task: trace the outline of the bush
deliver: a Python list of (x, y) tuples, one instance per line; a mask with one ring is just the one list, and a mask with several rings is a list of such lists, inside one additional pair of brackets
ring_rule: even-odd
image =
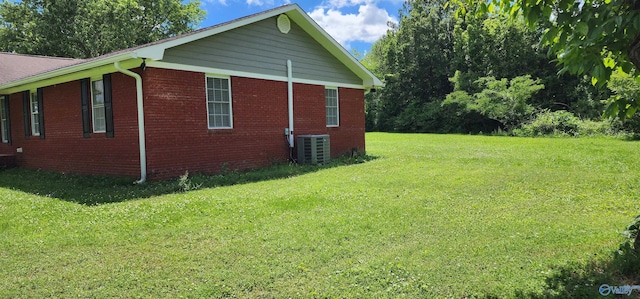
[(620, 129), (624, 131), (637, 136), (640, 135), (640, 114), (636, 114), (631, 117), (627, 118), (623, 121), (620, 121), (618, 125)]
[(608, 136), (618, 135), (618, 129), (616, 129), (614, 124), (610, 121), (606, 120), (598, 121), (586, 120), (582, 120), (580, 124), (579, 132), (581, 136), (607, 135)]
[(607, 121), (601, 121), (581, 120), (569, 111), (552, 111), (546, 110), (536, 115), (532, 122), (523, 125), (519, 128), (513, 131), (513, 135), (526, 137), (545, 136), (582, 136), (605, 135), (616, 135), (616, 130), (611, 122)]
[(531, 137), (535, 136), (552, 135), (562, 135), (575, 136), (579, 135), (580, 119), (568, 111), (558, 111), (552, 112), (547, 110), (537, 114), (532, 123), (525, 124), (520, 128), (514, 130), (514, 135)]

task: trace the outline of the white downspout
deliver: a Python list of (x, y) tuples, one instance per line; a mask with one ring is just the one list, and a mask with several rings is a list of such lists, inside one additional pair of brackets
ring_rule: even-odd
[(293, 85), (292, 68), (292, 64), (291, 60), (287, 60), (287, 77), (288, 79), (287, 83), (288, 91), (288, 108), (289, 134), (288, 138), (289, 142), (289, 147), (292, 148), (294, 147), (294, 121), (293, 116), (294, 118), (293, 109)]
[(147, 180), (147, 176), (146, 153), (145, 136), (144, 113), (143, 100), (142, 79), (140, 75), (131, 71), (124, 69), (120, 66), (118, 61), (114, 62), (114, 67), (120, 72), (131, 77), (135, 78), (136, 82), (137, 106), (138, 127), (139, 133), (139, 144), (140, 166), (140, 180), (136, 181), (137, 184), (143, 183)]

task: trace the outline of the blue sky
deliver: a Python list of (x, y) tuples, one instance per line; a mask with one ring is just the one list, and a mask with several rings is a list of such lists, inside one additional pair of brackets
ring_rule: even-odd
[(201, 0), (203, 9), (207, 12), (205, 19), (201, 24), (202, 28), (228, 21), (276, 7), (291, 3), (296, 3), (314, 19), (325, 30), (348, 50), (355, 49), (361, 53), (368, 51), (373, 43), (377, 40), (386, 32), (388, 21), (397, 23), (398, 11), (402, 7), (403, 0), (303, 0), (298, 2), (286, 0)]

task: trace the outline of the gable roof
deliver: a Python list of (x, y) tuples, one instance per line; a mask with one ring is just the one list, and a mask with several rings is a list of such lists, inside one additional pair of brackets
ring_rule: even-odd
[[(296, 4), (290, 4), (227, 22), (146, 44), (110, 53), (93, 58), (81, 60), (36, 56), (18, 55), (29, 64), (38, 64), (37, 60), (41, 58), (46, 67), (27, 72), (21, 76), (17, 75), (10, 75), (5, 78), (0, 74), (0, 90), (66, 75), (131, 59), (142, 58), (153, 60), (162, 60), (166, 49), (174, 47), (250, 24), (282, 14), (285, 14), (330, 53), (355, 74), (362, 79), (364, 87), (380, 87), (384, 84), (326, 32)], [(10, 55), (14, 54), (2, 53)]]

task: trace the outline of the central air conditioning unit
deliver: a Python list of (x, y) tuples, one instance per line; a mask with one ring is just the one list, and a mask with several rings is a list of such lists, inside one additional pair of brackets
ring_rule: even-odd
[(298, 163), (305, 164), (324, 164), (330, 162), (330, 140), (329, 135), (323, 134), (325, 135), (299, 135), (297, 138), (297, 143)]

